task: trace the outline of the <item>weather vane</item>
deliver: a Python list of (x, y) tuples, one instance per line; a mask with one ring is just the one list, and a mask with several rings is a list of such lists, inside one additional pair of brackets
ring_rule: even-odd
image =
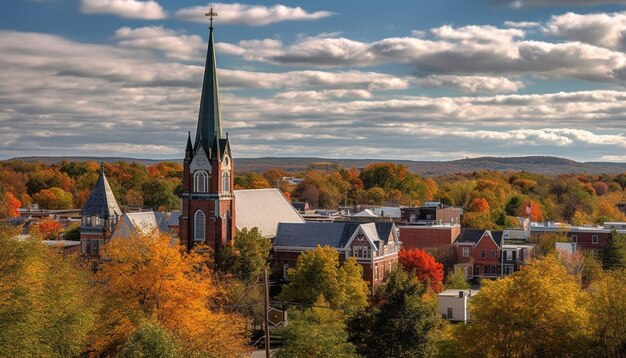
[(214, 13), (213, 9), (211, 5), (209, 12), (205, 13), (205, 16), (209, 16), (210, 24), (209, 28), (212, 29), (213, 27), (213, 18), (219, 15), (215, 12)]

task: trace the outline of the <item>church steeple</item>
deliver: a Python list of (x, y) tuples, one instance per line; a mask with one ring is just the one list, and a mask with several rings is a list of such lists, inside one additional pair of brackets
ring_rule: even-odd
[(218, 140), (222, 138), (222, 131), (219, 101), (219, 91), (213, 32), (213, 16), (217, 15), (211, 7), (211, 11), (205, 15), (210, 17), (209, 39), (204, 74), (200, 105), (194, 149), (195, 149), (202, 143), (206, 149), (213, 147), (213, 140), (216, 132)]

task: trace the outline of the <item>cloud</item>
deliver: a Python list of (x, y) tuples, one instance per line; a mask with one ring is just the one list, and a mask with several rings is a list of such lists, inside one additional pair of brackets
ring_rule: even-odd
[(195, 6), (181, 9), (176, 12), (176, 17), (180, 19), (190, 21), (202, 23), (207, 23), (208, 19), (203, 15), (208, 12), (211, 6), (218, 14), (216, 21), (223, 24), (238, 24), (252, 26), (261, 26), (279, 22), (290, 21), (307, 21), (320, 19), (334, 15), (334, 13), (327, 11), (318, 11), (310, 13), (300, 7), (291, 7), (279, 4), (269, 7), (261, 5), (250, 5), (238, 3), (227, 4), (225, 3), (215, 3), (204, 6)]
[(544, 28), (544, 32), (549, 35), (561, 37), (615, 50), (624, 50), (626, 47), (626, 12), (587, 14), (578, 14), (569, 12), (563, 15), (553, 16)]
[[(624, 149), (626, 141), (623, 119), (626, 115), (626, 92), (615, 90), (601, 90), (540, 94), (489, 94), (501, 88), (517, 89), (524, 84), (515, 77), (435, 74), (421, 77), (349, 69), (338, 71), (298, 70), (278, 73), (219, 68), (224, 130), (230, 132), (235, 157), (303, 155), (352, 158), (445, 159), (484, 155), (563, 155), (580, 160), (599, 160)], [(0, 31), (0, 128), (0, 158), (24, 155), (108, 155), (159, 158), (182, 158), (187, 131), (195, 129), (202, 74), (202, 65), (187, 64), (154, 46), (131, 46), (114, 42), (107, 45), (87, 44), (48, 34)], [(414, 86), (455, 86), (480, 95), (438, 96), (414, 95), (422, 92)], [(152, 38), (142, 32), (172, 34), (170, 30), (147, 28), (138, 32), (130, 28), (125, 39)]]
[(626, 0), (496, 0), (496, 2), (503, 2), (509, 4), (511, 7), (516, 8), (540, 7), (547, 6), (594, 6), (610, 4), (626, 4)]
[(167, 14), (160, 4), (152, 0), (145, 1), (133, 0), (81, 0), (80, 5), (80, 12), (87, 14), (110, 14), (119, 16), (125, 18), (129, 18), (149, 20), (155, 20), (167, 18)]
[(502, 24), (506, 27), (517, 28), (529, 28), (538, 27), (540, 24), (537, 22), (524, 21), (520, 22), (508, 21), (506, 21)]
[(151, 26), (138, 28), (122, 27), (115, 31), (114, 37), (120, 46), (131, 48), (156, 50), (163, 53), (170, 58), (186, 60), (198, 60), (203, 57), (202, 50), (207, 47), (204, 41), (199, 35), (187, 35), (159, 26)]

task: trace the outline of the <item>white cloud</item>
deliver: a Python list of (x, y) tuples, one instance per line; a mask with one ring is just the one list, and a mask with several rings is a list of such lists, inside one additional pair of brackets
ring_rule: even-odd
[(176, 12), (176, 17), (185, 20), (203, 23), (207, 23), (208, 19), (203, 15), (208, 12), (211, 6), (218, 15), (215, 21), (224, 24), (238, 24), (252, 26), (261, 26), (284, 21), (297, 21), (316, 20), (334, 15), (334, 13), (327, 11), (308, 12), (300, 7), (291, 7), (279, 4), (269, 7), (261, 5), (252, 5), (237, 3), (228, 4), (224, 3), (216, 3), (203, 6), (195, 6), (181, 9)]
[(529, 28), (538, 27), (540, 24), (537, 22), (524, 21), (520, 22), (510, 21), (506, 21), (502, 24), (506, 27), (517, 28)]
[(626, 4), (626, 0), (502, 0), (500, 1), (508, 3), (514, 8), (540, 7), (545, 6), (594, 6), (608, 4)]
[(115, 31), (114, 37), (122, 47), (157, 50), (162, 52), (168, 57), (178, 59), (189, 60), (193, 59), (198, 60), (203, 57), (202, 50), (207, 47), (204, 41), (199, 35), (187, 35), (159, 26), (152, 26), (138, 28), (122, 27)]
[(146, 1), (132, 0), (81, 0), (80, 7), (80, 12), (88, 14), (111, 14), (126, 18), (130, 18), (150, 20), (155, 20), (167, 18), (166, 12), (158, 2), (151, 0)]
[(621, 50), (625, 49), (626, 41), (626, 12), (621, 12), (609, 14), (605, 13), (587, 14), (578, 14), (570, 12), (562, 15), (553, 16), (544, 28), (544, 32), (549, 35), (563, 37), (573, 40), (607, 48)]
[(500, 76), (495, 77), (487, 76), (467, 76), (445, 75), (432, 75), (427, 77), (414, 79), (414, 82), (421, 86), (430, 87), (451, 87), (467, 93), (483, 92), (494, 93), (503, 93), (516, 92), (523, 87), (522, 81), (516, 81)]

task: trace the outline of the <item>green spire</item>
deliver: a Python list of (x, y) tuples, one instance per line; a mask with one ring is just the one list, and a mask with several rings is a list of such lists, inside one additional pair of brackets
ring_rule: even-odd
[(209, 38), (203, 82), (198, 121), (194, 148), (197, 148), (200, 143), (203, 143), (205, 148), (208, 149), (213, 147), (213, 140), (216, 134), (218, 139), (222, 138), (222, 131), (220, 110), (219, 103), (219, 97), (216, 61), (213, 34), (213, 28), (211, 23)]

